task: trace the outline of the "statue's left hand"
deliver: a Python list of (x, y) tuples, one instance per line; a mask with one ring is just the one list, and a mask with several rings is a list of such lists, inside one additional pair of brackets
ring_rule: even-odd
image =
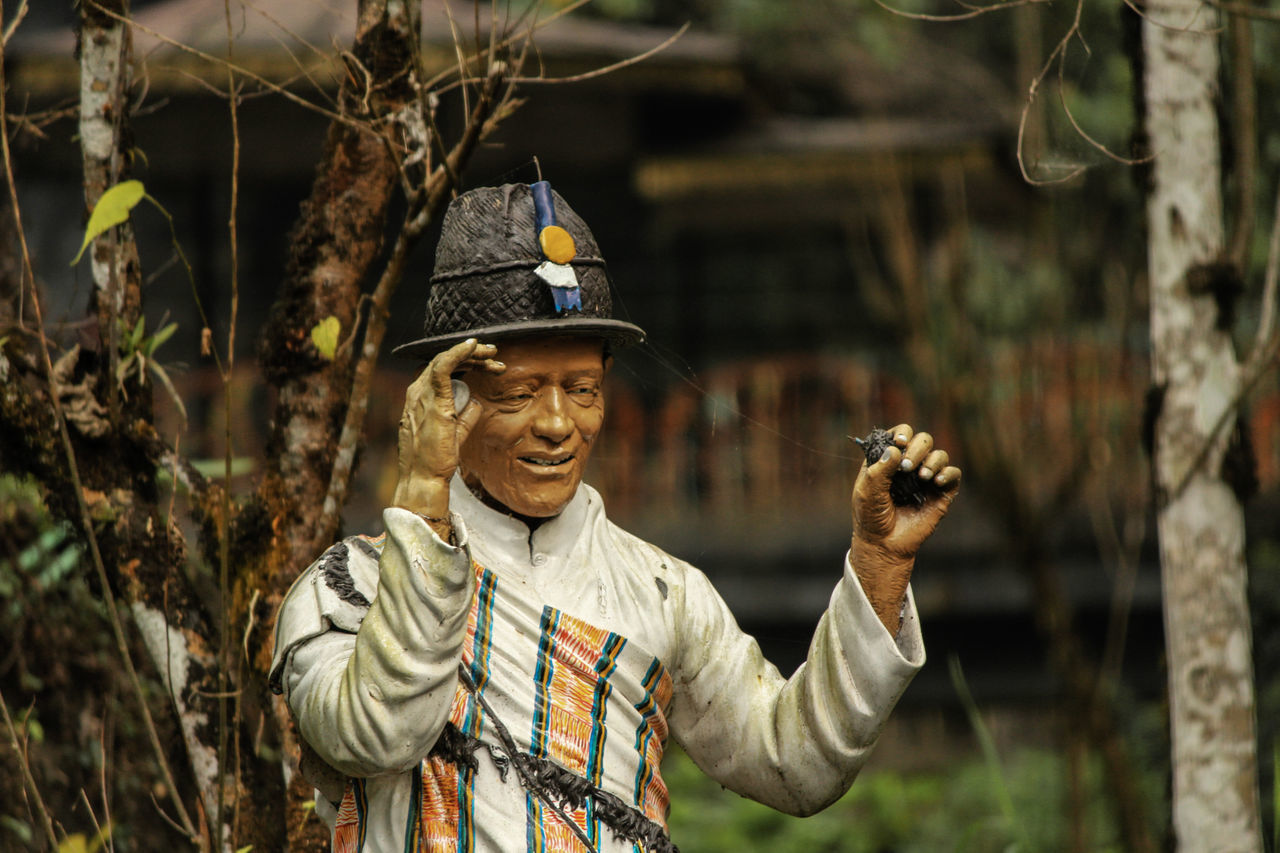
[[(934, 448), (933, 437), (927, 432), (916, 433), (909, 424), (900, 424), (891, 431), (894, 441), (877, 462), (862, 465), (853, 490), (853, 525), (852, 554), (854, 567), (865, 593), (882, 622), (894, 634), (899, 628), (901, 607), (914, 565), (915, 554), (946, 513), (956, 494), (961, 477), (960, 469), (950, 464), (946, 451)], [(892, 476), (901, 469), (938, 485), (921, 506), (896, 506), (889, 495)]]

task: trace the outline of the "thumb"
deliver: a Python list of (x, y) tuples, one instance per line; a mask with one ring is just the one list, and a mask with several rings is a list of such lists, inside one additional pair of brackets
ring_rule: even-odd
[(482, 412), (482, 406), (473, 398), (468, 401), (462, 410), (457, 416), (456, 425), (457, 444), (460, 449), (467, 439), (471, 431), (478, 421)]
[(901, 450), (891, 444), (875, 463), (864, 466), (857, 479), (854, 489), (854, 518), (856, 531), (864, 531), (883, 535), (892, 530), (895, 510), (890, 494), (890, 484), (902, 456)]

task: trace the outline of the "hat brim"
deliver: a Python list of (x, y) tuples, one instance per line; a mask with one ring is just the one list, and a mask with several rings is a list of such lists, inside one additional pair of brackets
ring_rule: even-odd
[(645, 333), (636, 325), (621, 320), (570, 317), (565, 319), (524, 321), (483, 327), (411, 341), (393, 348), (393, 354), (400, 357), (428, 360), (447, 348), (473, 337), (484, 343), (535, 336), (554, 337), (558, 336), (599, 337), (618, 347), (641, 343), (645, 338)]

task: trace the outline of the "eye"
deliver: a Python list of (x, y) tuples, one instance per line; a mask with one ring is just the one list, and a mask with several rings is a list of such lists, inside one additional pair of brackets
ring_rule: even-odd
[(532, 389), (526, 386), (518, 386), (501, 390), (491, 398), (498, 408), (505, 411), (516, 411), (528, 405), (534, 398), (534, 393)]
[(593, 401), (597, 397), (599, 390), (599, 386), (594, 383), (587, 382), (575, 384), (566, 389), (566, 393), (578, 402), (584, 404), (588, 404)]

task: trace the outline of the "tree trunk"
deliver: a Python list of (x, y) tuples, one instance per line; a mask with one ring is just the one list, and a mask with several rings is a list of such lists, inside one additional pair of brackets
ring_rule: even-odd
[(1224, 247), (1217, 111), (1219, 61), (1215, 10), (1198, 0), (1160, 0), (1147, 3), (1143, 29), (1145, 71), (1146, 129), (1154, 161), (1148, 208), (1153, 399), (1163, 400), (1154, 424), (1153, 460), (1163, 582), (1173, 756), (1173, 823), (1178, 849), (1190, 851), (1261, 851), (1256, 769), (1250, 622), (1246, 598), (1245, 534), (1242, 504), (1222, 475), (1239, 385), (1239, 366), (1213, 288), (1229, 271), (1220, 261)]

